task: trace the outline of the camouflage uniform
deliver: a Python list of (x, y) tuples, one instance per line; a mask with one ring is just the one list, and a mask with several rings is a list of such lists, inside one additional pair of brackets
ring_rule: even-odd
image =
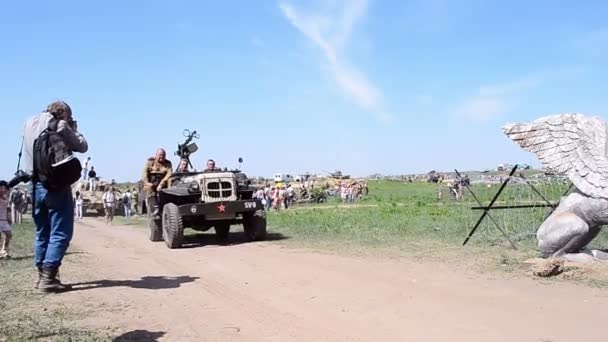
[[(155, 158), (152, 157), (147, 160), (144, 168), (142, 174), (143, 189), (145, 194), (145, 198), (148, 202), (148, 209), (157, 209), (158, 202), (156, 197), (157, 193), (157, 188), (159, 185), (163, 188), (170, 186), (170, 178), (172, 175), (172, 163), (166, 159), (161, 163), (157, 162)], [(153, 184), (151, 187), (149, 183)]]

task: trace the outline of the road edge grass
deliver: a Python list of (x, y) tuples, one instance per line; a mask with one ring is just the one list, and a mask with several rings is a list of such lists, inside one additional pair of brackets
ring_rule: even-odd
[[(29, 341), (33, 340), (52, 341), (110, 341), (114, 332), (113, 328), (92, 328), (81, 325), (79, 321), (95, 315), (95, 308), (89, 303), (83, 304), (64, 302), (60, 299), (61, 294), (41, 294), (34, 287), (37, 276), (33, 261), (33, 255), (34, 227), (31, 221), (26, 219), (23, 224), (13, 226), (12, 258), (7, 260), (0, 260), (0, 313), (1, 317), (0, 332), (0, 341)], [(64, 261), (69, 269), (83, 260), (75, 248), (70, 247)]]

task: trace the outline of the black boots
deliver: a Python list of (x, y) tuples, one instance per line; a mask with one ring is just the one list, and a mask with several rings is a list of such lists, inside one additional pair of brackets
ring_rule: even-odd
[(152, 196), (147, 199), (148, 205), (148, 210), (153, 218), (157, 219), (159, 214), (160, 214), (160, 210), (159, 206), (158, 199), (156, 196)]
[(39, 283), (37, 287), (40, 291), (44, 293), (57, 292), (61, 292), (71, 290), (71, 285), (66, 285), (61, 283), (58, 276), (58, 267), (44, 267), (39, 270), (40, 278)]
[(42, 267), (37, 267), (37, 273), (38, 277), (36, 282), (35, 285), (35, 289), (38, 289), (42, 278), (43, 277), (42, 272)]

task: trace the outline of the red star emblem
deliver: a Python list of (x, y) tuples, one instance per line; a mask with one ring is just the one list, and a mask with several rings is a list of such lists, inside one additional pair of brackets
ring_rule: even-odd
[(221, 204), (217, 207), (220, 213), (225, 212), (226, 207), (222, 204)]

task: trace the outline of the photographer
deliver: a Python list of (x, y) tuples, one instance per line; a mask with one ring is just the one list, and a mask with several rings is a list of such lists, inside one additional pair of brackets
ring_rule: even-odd
[[(48, 105), (45, 111), (28, 119), (25, 124), (23, 133), (24, 141), (24, 152), (26, 171), (32, 181), (33, 217), (36, 227), (35, 252), (35, 264), (38, 270), (39, 278), (37, 288), (43, 292), (56, 292), (71, 289), (69, 285), (62, 284), (58, 278), (58, 272), (73, 235), (74, 221), (74, 212), (73, 199), (70, 185), (72, 174), (78, 179), (82, 171), (79, 161), (71, 154), (75, 152), (87, 152), (88, 144), (83, 135), (79, 133), (77, 122), (72, 119), (72, 111), (68, 104), (62, 101), (57, 101)], [(52, 155), (45, 149), (52, 149)]]

